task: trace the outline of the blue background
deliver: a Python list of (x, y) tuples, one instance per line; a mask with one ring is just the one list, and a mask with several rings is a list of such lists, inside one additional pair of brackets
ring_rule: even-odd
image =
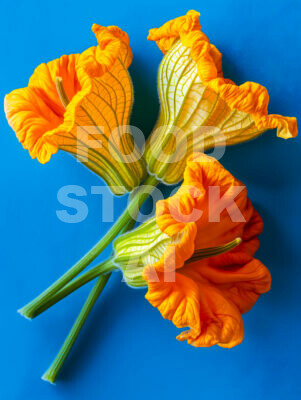
[[(99, 196), (92, 196), (90, 187), (104, 183), (66, 154), (58, 154), (44, 167), (24, 151), (7, 124), (2, 111), (1, 118), (1, 276), (0, 285), (1, 329), (0, 398), (7, 400), (32, 399), (59, 400), (132, 398), (137, 399), (178, 399), (190, 397), (204, 399), (300, 399), (300, 331), (301, 327), (300, 210), (301, 187), (300, 182), (300, 139), (286, 141), (276, 138), (274, 130), (255, 141), (228, 149), (221, 162), (247, 185), (251, 198), (266, 222), (258, 256), (272, 271), (272, 290), (261, 298), (251, 312), (244, 316), (246, 334), (244, 342), (232, 350), (218, 348), (196, 349), (176, 340), (177, 329), (145, 301), (143, 291), (128, 288), (116, 273), (93, 310), (55, 387), (39, 379), (52, 360), (69, 330), (91, 286), (82, 289), (31, 323), (20, 317), (15, 311), (45, 288), (88, 250), (109, 227), (110, 223), (101, 223), (101, 204)], [(89, 27), (95, 22), (104, 25), (118, 25), (129, 33), (134, 59), (131, 69), (136, 96), (132, 123), (148, 134), (155, 122), (158, 110), (156, 87), (157, 68), (162, 56), (154, 43), (145, 41), (148, 30), (192, 9), (200, 10), (202, 29), (224, 54), (224, 74), (239, 84), (247, 80), (258, 82), (266, 86), (270, 94), (270, 112), (300, 117), (300, 60), (300, 30), (301, 4), (299, 0), (260, 0), (154, 1), (144, 3), (136, 0), (120, 1), (19, 1), (2, 3), (0, 27), (2, 40), (1, 57), (1, 97), (15, 88), (26, 86), (31, 73), (37, 65), (65, 54), (82, 51), (96, 43)], [(58, 208), (57, 193), (62, 185), (81, 185), (87, 190), (88, 218), (78, 225), (62, 223), (55, 214)], [(126, 205), (126, 198), (114, 199), (115, 217)]]

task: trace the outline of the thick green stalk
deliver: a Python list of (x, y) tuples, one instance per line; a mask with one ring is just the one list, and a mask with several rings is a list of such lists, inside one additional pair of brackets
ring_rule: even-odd
[[(92, 268), (86, 272), (82, 274), (73, 280), (62, 289), (58, 292), (46, 303), (40, 308), (36, 312), (36, 316), (43, 312), (84, 285), (97, 277), (111, 272), (118, 269), (114, 264), (112, 259), (110, 257), (109, 259)], [(241, 238), (237, 238), (234, 240), (224, 245), (208, 248), (197, 250), (190, 259), (186, 260), (186, 264), (190, 263), (206, 258), (214, 256), (225, 253), (234, 248), (241, 243)]]
[(111, 259), (109, 259), (92, 268), (83, 274), (80, 275), (67, 284), (66, 286), (56, 293), (45, 303), (41, 307), (37, 309), (35, 313), (35, 317), (44, 312), (51, 307), (87, 283), (99, 276), (107, 274), (117, 269), (112, 262)]
[[(55, 381), (76, 340), (79, 335), (80, 331), (84, 324), (90, 311), (97, 300), (108, 280), (111, 274), (111, 271), (106, 275), (100, 276), (89, 295), (83, 307), (65, 341), (54, 361), (46, 372), (41, 378), (53, 384)], [(59, 292), (51, 298), (49, 302), (44, 305), (42, 310), (38, 309), (39, 313), (44, 311), (67, 295), (71, 293), (79, 287), (93, 279), (100, 274), (104, 274), (114, 268), (112, 259), (110, 259), (93, 268), (89, 271), (75, 279)], [(128, 230), (132, 229), (136, 222), (133, 218), (121, 229), (120, 233), (123, 233)], [(141, 206), (143, 201), (148, 197), (146, 195), (138, 206)], [(101, 290), (99, 290), (99, 285), (102, 284)], [(138, 213), (139, 209), (135, 211)]]
[(18, 311), (22, 315), (27, 318), (31, 319), (35, 317), (37, 310), (50, 300), (52, 296), (60, 290), (89, 265), (112, 241), (119, 233), (132, 219), (133, 214), (137, 212), (142, 204), (146, 199), (152, 190), (158, 183), (157, 179), (153, 176), (149, 176), (141, 187), (137, 189), (135, 194), (124, 212), (101, 240), (80, 260), (47, 289), (37, 297)]
[(60, 371), (78, 336), (80, 331), (86, 320), (97, 299), (105, 286), (111, 274), (111, 273), (98, 278), (97, 282), (90, 293), (80, 313), (75, 322), (64, 343), (52, 364), (42, 377), (42, 379), (49, 382), (53, 384), (55, 381), (57, 376)]

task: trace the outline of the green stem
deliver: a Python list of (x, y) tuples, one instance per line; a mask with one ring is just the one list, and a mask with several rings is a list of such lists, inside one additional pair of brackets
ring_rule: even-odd
[(134, 196), (126, 209), (115, 223), (100, 241), (79, 261), (47, 289), (37, 297), (18, 311), (22, 315), (27, 318), (31, 319), (35, 317), (37, 310), (50, 300), (52, 296), (60, 290), (82, 271), (106, 248), (122, 229), (125, 226), (132, 220), (132, 217), (139, 209), (141, 205), (146, 199), (152, 190), (158, 183), (157, 179), (153, 176), (149, 176), (141, 187), (138, 188)]
[[(82, 309), (64, 343), (57, 356), (49, 368), (43, 376), (42, 379), (54, 383), (78, 336), (83, 325), (86, 320), (89, 313), (97, 300), (108, 280), (112, 272), (109, 272), (109, 274), (100, 276), (89, 295)], [(62, 298), (69, 294), (82, 285), (93, 279), (101, 273), (104, 274), (112, 270), (114, 266), (112, 259), (110, 259), (93, 268), (70, 283), (51, 299), (47, 308), (54, 304)], [(122, 233), (133, 228), (136, 222), (133, 217), (121, 230), (120, 233)], [(97, 290), (101, 280), (103, 283), (101, 290)], [(138, 214), (139, 210), (136, 210), (136, 217)], [(45, 310), (37, 310), (41, 312)], [(102, 279), (107, 277), (107, 279), (102, 280)]]
[(104, 288), (111, 274), (109, 273), (98, 278), (97, 282), (93, 288), (84, 304), (84, 305), (73, 326), (60, 350), (55, 359), (49, 368), (45, 373), (42, 378), (42, 379), (51, 383), (54, 383), (59, 372), (60, 372), (61, 368), (68, 356), (78, 336), (81, 329), (85, 322), (97, 299)]
[[(92, 268), (86, 272), (77, 277), (70, 282), (64, 287), (56, 293), (45, 303), (41, 307), (36, 310), (35, 317), (42, 313), (73, 292), (92, 280), (101, 275), (103, 275), (113, 271), (117, 269), (114, 264), (111, 257), (109, 259), (103, 262)], [(136, 222), (133, 218), (121, 231), (120, 233), (122, 233), (132, 229)]]
[(70, 294), (92, 280), (101, 275), (104, 275), (109, 273), (116, 269), (117, 269), (114, 265), (111, 259), (108, 260), (92, 268), (86, 272), (76, 278), (69, 283), (62, 289), (56, 293), (45, 303), (39, 308), (35, 311), (35, 316), (37, 316), (45, 311)]
[[(36, 312), (36, 316), (45, 311), (52, 306), (75, 291), (76, 290), (97, 277), (108, 273), (118, 269), (114, 264), (113, 260), (114, 259), (110, 258), (77, 277), (58, 292), (46, 303), (40, 308)], [(241, 242), (241, 238), (237, 238), (234, 240), (224, 245), (204, 249), (196, 250), (192, 257), (185, 262), (186, 264), (191, 263), (206, 258), (225, 253), (239, 245)]]

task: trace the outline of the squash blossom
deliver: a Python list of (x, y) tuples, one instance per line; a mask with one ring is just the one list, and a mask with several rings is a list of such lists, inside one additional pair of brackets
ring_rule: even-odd
[(28, 150), (32, 158), (36, 158), (43, 164), (49, 161), (52, 154), (56, 153), (59, 149), (68, 152), (105, 180), (115, 194), (122, 194), (138, 186), (146, 173), (144, 162), (128, 130), (129, 119), (133, 101), (133, 92), (131, 79), (128, 72), (128, 68), (132, 60), (132, 54), (129, 44), (128, 35), (119, 28), (114, 26), (104, 27), (94, 24), (92, 28), (99, 45), (89, 48), (80, 54), (64, 55), (60, 58), (38, 66), (29, 80), (28, 87), (15, 90), (5, 97), (5, 110), (7, 119), (24, 148)]
[(277, 135), (285, 139), (297, 136), (297, 126), (295, 118), (285, 117), (278, 115), (268, 115), (269, 96), (265, 87), (253, 82), (247, 82), (239, 86), (230, 80), (223, 77), (222, 64), (222, 55), (201, 30), (199, 19), (199, 13), (195, 11), (189, 11), (186, 15), (167, 22), (159, 28), (151, 29), (147, 40), (155, 41), (164, 55), (158, 71), (158, 88), (161, 106), (158, 120), (154, 130), (147, 143), (145, 157), (148, 164), (149, 172), (166, 183), (171, 184), (177, 183), (182, 179), (187, 157), (195, 151), (205, 151), (214, 147), (238, 144), (257, 137), (268, 129), (277, 128)]
[[(174, 196), (156, 203), (156, 217), (149, 220), (133, 231), (125, 234), (115, 240), (115, 263), (123, 272), (125, 281), (132, 287), (148, 286), (146, 299), (159, 310), (163, 317), (169, 319), (179, 328), (191, 328), (178, 336), (178, 340), (186, 340), (189, 344), (199, 347), (217, 345), (224, 347), (233, 347), (242, 341), (244, 333), (241, 314), (250, 310), (260, 295), (270, 289), (271, 278), (268, 270), (254, 255), (260, 245), (257, 236), (262, 232), (263, 222), (248, 198), (246, 188), (214, 159), (203, 154), (197, 153), (190, 157), (185, 168), (183, 184)], [(212, 188), (218, 188), (219, 197), (214, 197)], [(220, 199), (225, 199), (224, 208), (220, 206)]]
[[(103, 179), (114, 194), (119, 195), (135, 190), (127, 207), (115, 223), (93, 248), (42, 293), (18, 311), (27, 318), (34, 318), (83, 285), (96, 278), (96, 282), (60, 351), (42, 378), (54, 383), (89, 313), (113, 271), (121, 269), (125, 282), (132, 287), (147, 287), (146, 299), (179, 329), (188, 328), (177, 337), (196, 347), (217, 345), (230, 348), (240, 343), (244, 335), (242, 314), (250, 310), (261, 295), (270, 289), (271, 277), (266, 267), (254, 256), (259, 246), (258, 235), (262, 232), (263, 222), (248, 197), (246, 187), (233, 176), (215, 159), (204, 154), (207, 150), (241, 143), (255, 138), (270, 129), (277, 128), (277, 136), (287, 139), (298, 134), (296, 118), (268, 114), (269, 95), (265, 87), (253, 82), (247, 82), (239, 86), (232, 81), (223, 77), (221, 53), (201, 30), (198, 11), (190, 11), (185, 15), (168, 22), (159, 28), (150, 30), (148, 39), (156, 42), (163, 55), (158, 74), (160, 109), (158, 120), (145, 146), (144, 155), (138, 150), (130, 131), (129, 122), (133, 101), (133, 90), (128, 68), (133, 60), (128, 35), (116, 26), (105, 27), (94, 24), (92, 28), (98, 43), (79, 54), (66, 55), (37, 67), (30, 79), (27, 87), (13, 91), (5, 97), (5, 112), (8, 121), (24, 148), (43, 165), (60, 149), (70, 154)], [(175, 184), (184, 179), (183, 183), (174, 195), (156, 203), (156, 216), (130, 232), (139, 209), (154, 187), (161, 181), (167, 184)], [(114, 253), (109, 259), (81, 273), (114, 239), (120, 232), (124, 233), (114, 241)]]

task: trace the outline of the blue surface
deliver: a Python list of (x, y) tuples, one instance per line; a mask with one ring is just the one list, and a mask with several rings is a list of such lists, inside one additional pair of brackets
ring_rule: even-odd
[[(196, 398), (201, 399), (300, 399), (300, 367), (301, 293), (300, 246), (301, 148), (300, 139), (287, 141), (275, 138), (275, 132), (269, 132), (256, 141), (226, 150), (222, 163), (248, 186), (250, 196), (263, 216), (265, 227), (258, 256), (272, 271), (272, 288), (244, 318), (246, 335), (243, 344), (231, 350), (218, 348), (196, 349), (175, 340), (177, 329), (145, 301), (142, 291), (132, 290), (120, 281), (117, 273), (93, 311), (65, 367), (57, 385), (52, 386), (40, 380), (41, 375), (53, 359), (90, 289), (86, 287), (31, 323), (17, 315), (16, 310), (41, 291), (86, 252), (111, 225), (100, 221), (101, 204), (98, 196), (91, 196), (90, 186), (99, 184), (99, 179), (65, 154), (59, 154), (43, 167), (22, 149), (1, 113), (1, 245), (2, 265), (0, 286), (1, 328), (0, 398), (4, 400), (39, 399), (47, 400), (108, 399), (130, 398), (139, 400)], [(250, 79), (267, 86), (271, 98), (269, 112), (301, 117), (300, 112), (300, 38), (301, 4), (299, 0), (266, 0), (154, 1), (147, 3), (136, 1), (54, 1), (49, 2), (16, 0), (3, 3), (0, 27), (2, 40), (1, 57), (1, 98), (12, 89), (25, 86), (35, 66), (64, 54), (81, 51), (96, 43), (89, 27), (95, 22), (105, 25), (117, 24), (129, 33), (134, 56), (131, 72), (135, 86), (136, 100), (132, 122), (148, 134), (155, 122), (158, 108), (156, 89), (156, 74), (161, 55), (155, 44), (146, 41), (147, 30), (192, 9), (200, 10), (202, 29), (224, 54), (224, 74), (239, 83)], [(80, 224), (65, 224), (57, 219), (56, 210), (60, 208), (56, 196), (60, 187), (71, 184), (81, 185), (87, 190), (88, 218)], [(116, 217), (124, 207), (127, 198), (114, 199)]]

